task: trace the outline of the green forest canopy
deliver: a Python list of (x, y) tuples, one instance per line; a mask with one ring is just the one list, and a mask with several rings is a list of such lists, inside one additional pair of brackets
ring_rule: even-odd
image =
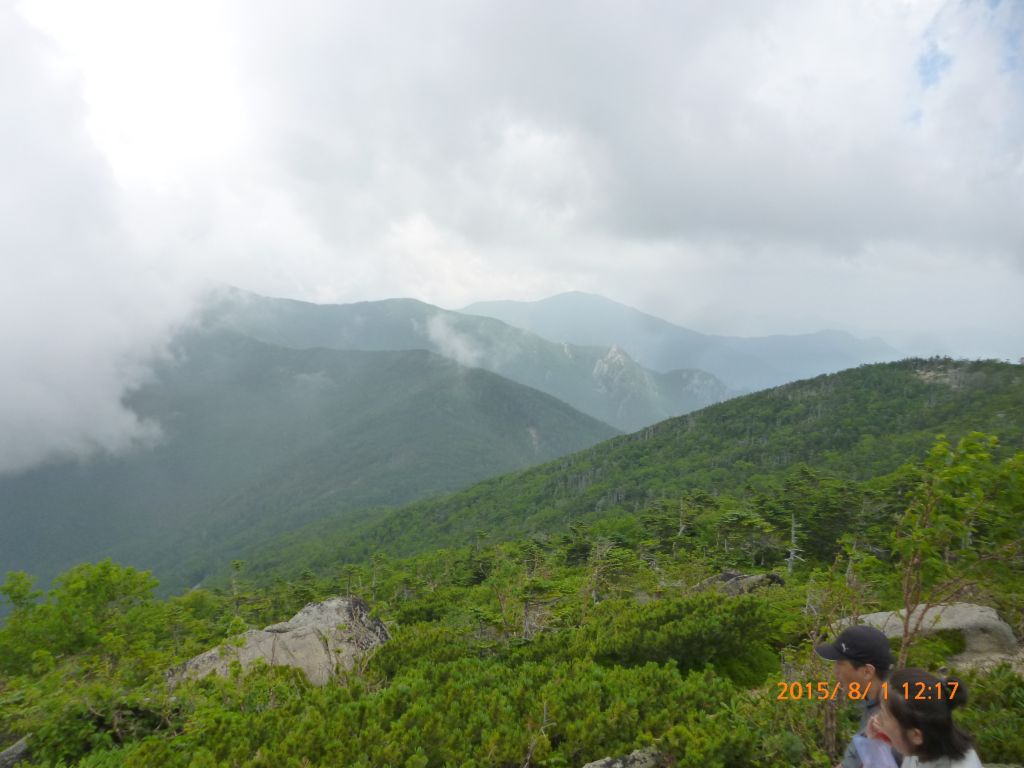
[[(482, 766), (573, 765), (655, 743), (682, 766), (828, 766), (840, 743), (825, 725), (837, 703), (777, 700), (778, 682), (825, 679), (830, 671), (809, 649), (831, 619), (849, 612), (895, 607), (900, 600), (901, 572), (915, 553), (938, 559), (923, 587), (937, 591), (950, 580), (967, 580), (976, 598), (996, 606), (1019, 629), (1024, 618), (1017, 597), (1024, 585), (1019, 532), (1020, 503), (1024, 495), (1024, 451), (1002, 457), (992, 437), (974, 433), (955, 445), (939, 440), (927, 455), (878, 482), (828, 479), (803, 470), (772, 493), (772, 508), (796, 515), (840, 492), (875, 499), (870, 525), (843, 515), (834, 520), (839, 547), (811, 540), (790, 574), (775, 541), (780, 531), (765, 508), (724, 494), (690, 494), (688, 524), (680, 530), (676, 509), (656, 509), (511, 542), (485, 542), (398, 559), (379, 553), (367, 561), (257, 586), (238, 562), (230, 587), (157, 600), (151, 575), (111, 563), (83, 564), (64, 574), (41, 602), (26, 574), (10, 574), (0, 591), (14, 611), (0, 634), (0, 746), (30, 732), (34, 757), (43, 765), (113, 766), (470, 765)], [(283, 619), (309, 601), (351, 592), (371, 601), (394, 635), (364, 666), (323, 688), (313, 688), (295, 670), (267, 668), (167, 687), (165, 670), (247, 628)], [(975, 732), (983, 761), (1024, 760), (1024, 680), (1007, 665), (964, 675), (973, 697), (961, 720)], [(755, 595), (732, 597), (694, 587), (727, 565), (783, 573), (786, 583)], [(909, 662), (936, 668), (963, 646), (949, 636), (912, 644)], [(899, 532), (926, 508), (934, 524), (916, 552), (909, 552)], [(851, 731), (853, 707), (838, 707), (841, 735)]]

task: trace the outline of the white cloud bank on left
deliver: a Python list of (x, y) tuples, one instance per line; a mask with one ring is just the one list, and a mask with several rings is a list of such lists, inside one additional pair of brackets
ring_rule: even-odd
[(135, 244), (122, 224), (121, 202), (109, 166), (86, 131), (86, 112), (77, 73), (47, 40), (6, 2), (0, 5), (0, 154), (0, 348), (0, 474), (18, 472), (48, 461), (119, 452), (160, 439), (160, 426), (141, 419), (122, 404), (125, 393), (145, 380), (151, 361), (166, 353), (166, 343), (175, 327), (186, 317), (201, 286)]
[(554, 4), (485, 4), (304, 0), (301, 10), (274, 0), (17, 0), (0, 0), (0, 393), (0, 472), (55, 458), (124, 449), (157, 433), (120, 405), (186, 312), (202, 280), (229, 283), (261, 294), (342, 303), (409, 295), (448, 308), (486, 299), (534, 299), (573, 289), (600, 293), (703, 332), (748, 335), (842, 329), (903, 345), (906, 352), (1018, 358), (1024, 348), (1024, 98), (1024, 4), (951, 0), (818, 2), (803, 0), (745, 5), (651, 0), (643, 9), (575, 0)]

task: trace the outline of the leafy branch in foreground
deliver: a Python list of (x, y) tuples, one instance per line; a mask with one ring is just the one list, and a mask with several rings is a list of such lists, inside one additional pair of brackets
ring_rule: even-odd
[(1019, 518), (1024, 488), (1024, 453), (1018, 453), (999, 464), (993, 462), (992, 451), (998, 444), (997, 438), (974, 432), (961, 439), (955, 448), (941, 437), (923, 464), (921, 477), (909, 494), (907, 507), (897, 522), (890, 539), (890, 547), (899, 578), (903, 610), (903, 633), (898, 665), (905, 666), (909, 649), (919, 634), (926, 618), (936, 606), (958, 600), (983, 579), (1018, 562), (1024, 552)]

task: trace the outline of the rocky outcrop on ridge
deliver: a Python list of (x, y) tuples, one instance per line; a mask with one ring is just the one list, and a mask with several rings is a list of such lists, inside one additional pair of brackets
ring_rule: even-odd
[(774, 584), (785, 585), (785, 580), (776, 574), (770, 573), (747, 575), (737, 571), (728, 570), (702, 581), (695, 586), (695, 591), (703, 591), (715, 589), (729, 595), (735, 596), (747, 594), (757, 589), (770, 586)]
[(583, 768), (656, 768), (665, 764), (663, 755), (652, 747), (646, 749), (633, 751), (629, 756), (613, 758), (609, 757), (586, 764)]
[[(965, 641), (965, 651), (950, 662), (966, 661), (995, 654), (1011, 656), (1017, 652), (1017, 640), (1010, 626), (1000, 618), (994, 608), (968, 603), (953, 603), (931, 607), (921, 625), (920, 634), (924, 636), (946, 630), (954, 630), (962, 633)], [(875, 626), (891, 639), (902, 637), (904, 611), (890, 611), (870, 614), (860, 617), (857, 623)], [(922, 608), (918, 606), (911, 615), (911, 627), (916, 622)]]
[(169, 672), (168, 677), (172, 683), (204, 677), (212, 673), (227, 675), (232, 663), (237, 660), (245, 670), (258, 659), (272, 666), (287, 666), (301, 669), (313, 685), (322, 686), (334, 678), (339, 669), (352, 669), (357, 659), (370, 650), (391, 639), (387, 629), (379, 619), (370, 616), (370, 609), (364, 601), (353, 597), (339, 597), (306, 606), (289, 621), (271, 625), (262, 630), (250, 630), (243, 634), (237, 644), (228, 643), (195, 657)]

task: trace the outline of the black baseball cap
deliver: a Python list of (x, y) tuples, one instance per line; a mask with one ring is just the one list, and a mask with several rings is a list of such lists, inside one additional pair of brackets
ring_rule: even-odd
[(875, 627), (863, 625), (849, 627), (841, 632), (834, 642), (817, 645), (815, 651), (823, 658), (833, 661), (845, 660), (861, 664), (870, 663), (879, 671), (887, 671), (893, 666), (894, 662), (888, 639), (885, 634)]

